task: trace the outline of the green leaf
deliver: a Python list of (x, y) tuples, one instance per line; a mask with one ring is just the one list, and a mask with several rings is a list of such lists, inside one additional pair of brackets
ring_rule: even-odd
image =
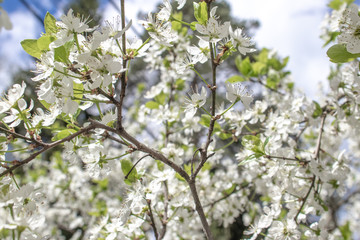
[(243, 82), (247, 80), (242, 77), (238, 75), (235, 75), (231, 77), (226, 80), (226, 82), (233, 83), (239, 82)]
[(343, 44), (338, 44), (334, 45), (328, 49), (327, 54), (331, 61), (335, 63), (343, 63), (351, 61), (356, 58), (359, 57), (360, 57), (360, 54), (353, 54), (348, 52), (345, 45)]
[(196, 22), (192, 22), (190, 25), (190, 27), (194, 32), (196, 29), (196, 24), (200, 24), (199, 23), (195, 21)]
[(46, 33), (50, 34), (53, 33), (57, 33), (57, 30), (56, 21), (55, 17), (48, 12), (47, 11), (44, 21), (44, 25)]
[(64, 44), (64, 45), (54, 49), (54, 59), (57, 61), (59, 61), (67, 64), (69, 61), (70, 50), (73, 45), (73, 41), (70, 41)]
[(240, 71), (240, 65), (242, 61), (242, 59), (241, 55), (238, 55), (235, 59), (235, 64), (238, 70)]
[(37, 41), (36, 39), (26, 39), (22, 41), (21, 40), (21, 45), (25, 51), (26, 52), (30, 55), (38, 59), (40, 59), (42, 53), (38, 46)]
[(312, 115), (313, 118), (317, 118), (322, 115), (323, 111), (320, 105), (315, 101), (312, 102), (315, 104), (315, 109)]
[(159, 160), (156, 160), (157, 165), (158, 169), (158, 170), (163, 171), (164, 170), (164, 166), (165, 164)]
[(205, 25), (206, 25), (208, 18), (207, 7), (207, 3), (205, 2), (201, 2), (199, 3), (193, 2), (194, 11), (194, 15), (196, 19), (200, 24)]
[(252, 75), (256, 77), (259, 75), (262, 75), (266, 73), (266, 64), (262, 62), (256, 62), (252, 64), (252, 68), (253, 70)]
[[(131, 161), (126, 159), (122, 159), (121, 162), (121, 168), (124, 175), (124, 176), (128, 175), (128, 178), (124, 180), (126, 184), (130, 185), (136, 181), (137, 179), (137, 173), (136, 168), (133, 168), (132, 170), (133, 165)], [(131, 169), (131, 173), (130, 171)]]
[(71, 135), (72, 134), (76, 133), (77, 131), (73, 129), (65, 129), (57, 133), (57, 135), (52, 138), (53, 141), (57, 141), (65, 138)]
[(224, 140), (228, 139), (232, 137), (232, 134), (231, 133), (227, 133), (221, 132), (219, 135), (220, 139)]
[[(210, 116), (206, 114), (202, 114), (199, 123), (200, 124), (208, 128), (210, 127), (211, 118)], [(216, 121), (214, 125), (214, 129), (213, 133), (221, 131), (221, 127), (219, 123), (217, 122)]]
[(259, 62), (266, 63), (267, 63), (268, 59), (269, 50), (265, 48), (263, 48), (257, 58)]
[(259, 137), (251, 135), (247, 135), (243, 137), (241, 142), (244, 147), (254, 152), (254, 157), (256, 157), (257, 158), (262, 156), (265, 155), (264, 149), (264, 145), (262, 141), (261, 141)]
[(240, 64), (239, 69), (238, 67), (239, 72), (243, 74), (245, 76), (249, 76), (252, 71), (252, 65), (251, 65), (249, 57), (246, 57)]
[(145, 106), (146, 107), (150, 109), (158, 109), (159, 107), (159, 103), (152, 101), (150, 101), (146, 103)]
[(333, 0), (327, 5), (331, 8), (335, 10), (339, 10), (342, 4), (345, 3), (349, 4), (355, 1), (353, 0)]
[(352, 233), (350, 229), (350, 225), (348, 220), (345, 225), (339, 227), (341, 234), (342, 235), (344, 240), (351, 240), (352, 238)]
[(40, 50), (49, 50), (49, 46), (51, 42), (53, 42), (56, 38), (52, 36), (46, 35), (44, 35), (37, 40), (37, 45)]
[(223, 194), (226, 195), (232, 194), (235, 190), (237, 185), (235, 184), (234, 183), (231, 187), (223, 191)]
[[(78, 83), (74, 82), (73, 85), (74, 93), (74, 97), (78, 99), (82, 99), (84, 92), (84, 87), (82, 83)], [(80, 103), (80, 100), (74, 100), (79, 103)]]
[(155, 99), (156, 102), (162, 105), (164, 105), (164, 104), (167, 96), (168, 95), (163, 92), (162, 92), (156, 96)]
[(39, 100), (42, 105), (43, 105), (48, 111), (51, 105), (44, 100)]

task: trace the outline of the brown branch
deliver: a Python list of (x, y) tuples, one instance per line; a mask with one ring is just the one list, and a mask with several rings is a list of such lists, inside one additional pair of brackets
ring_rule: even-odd
[(192, 178), (188, 183), (190, 187), (191, 193), (193, 197), (195, 205), (196, 210), (200, 218), (206, 237), (208, 240), (212, 240), (214, 239), (212, 235), (210, 227), (208, 223), (202, 206), (198, 195), (194, 178)]
[(163, 226), (159, 239), (163, 239), (166, 233), (168, 220), (168, 211), (169, 199), (169, 195), (167, 183), (168, 182), (164, 181), (164, 214), (162, 220), (162, 226)]
[(5, 175), (10, 173), (19, 167), (28, 163), (34, 159), (39, 155), (44, 152), (57, 146), (65, 142), (69, 141), (78, 136), (84, 133), (86, 133), (92, 130), (101, 126), (101, 123), (93, 122), (88, 126), (81, 129), (77, 132), (66, 137), (60, 140), (44, 145), (42, 149), (32, 154), (27, 158), (21, 161), (16, 161), (16, 164), (10, 167), (0, 174), (0, 177), (5, 176)]
[(155, 221), (153, 215), (151, 205), (151, 200), (146, 200), (149, 210), (147, 213), (151, 220), (151, 223), (150, 223), (153, 228), (155, 237), (156, 240), (160, 239), (159, 238), (158, 232), (157, 230)]
[[(120, 74), (119, 78), (121, 82), (121, 86), (120, 97), (119, 105), (117, 105), (118, 113), (117, 126), (117, 130), (122, 129), (122, 117), (123, 119), (122, 112), (122, 108), (124, 100), (126, 93), (126, 89), (128, 77), (127, 76), (127, 71), (125, 71)], [(122, 51), (124, 55), (123, 58), (123, 68), (125, 69), (127, 64), (126, 47), (126, 34), (124, 31), (122, 38)], [(125, 0), (121, 0), (121, 16), (122, 26), (122, 30), (125, 29)]]
[(140, 142), (129, 134), (122, 128), (118, 130), (117, 129), (117, 134), (125, 139), (135, 145), (138, 150), (147, 153), (152, 157), (157, 160), (159, 160), (170, 167), (182, 176), (186, 181), (190, 180), (190, 178), (188, 174), (178, 165), (167, 158), (162, 154), (160, 152), (153, 149), (147, 146)]
[[(317, 162), (319, 159), (319, 158), (321, 147), (322, 133), (323, 135), (325, 120), (327, 115), (325, 114), (327, 113), (323, 113), (321, 119), (320, 130), (319, 135), (317, 140), (316, 149), (314, 154), (314, 158)], [(305, 197), (303, 198), (302, 203), (302, 204), (295, 217), (294, 219), (296, 223), (297, 221), (297, 219), (305, 204), (311, 192), (315, 185), (316, 177), (317, 176), (313, 175), (311, 185)]]
[(314, 187), (315, 181), (316, 179), (315, 174), (312, 179), (312, 182), (310, 187), (306, 195), (302, 200), (302, 204), (295, 217), (294, 216), (294, 220), (297, 224), (297, 219), (303, 208), (311, 192), (311, 191)]

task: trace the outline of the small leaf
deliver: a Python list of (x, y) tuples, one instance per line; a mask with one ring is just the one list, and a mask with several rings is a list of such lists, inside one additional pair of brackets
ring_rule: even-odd
[(322, 115), (323, 112), (321, 106), (315, 101), (312, 102), (315, 104), (315, 109), (312, 115), (313, 118), (317, 118)]
[(130, 185), (136, 181), (137, 179), (137, 173), (136, 168), (133, 168), (132, 170), (133, 165), (131, 161), (126, 159), (122, 159), (121, 162), (121, 168), (124, 175), (124, 176), (128, 176), (128, 178), (124, 180), (126, 184)]
[[(199, 123), (200, 124), (208, 128), (210, 127), (211, 118), (210, 116), (206, 114), (202, 114)], [(213, 133), (221, 131), (221, 127), (219, 123), (217, 122), (216, 121), (214, 125), (214, 129)]]
[(266, 73), (266, 64), (262, 62), (256, 62), (252, 64), (252, 69), (253, 71), (252, 76), (258, 77), (256, 76), (261, 75), (262, 75)]
[(233, 83), (239, 82), (243, 82), (247, 80), (242, 77), (238, 75), (235, 75), (231, 77), (226, 80), (226, 82)]
[(208, 18), (207, 7), (207, 3), (205, 2), (201, 2), (199, 3), (193, 2), (194, 11), (194, 15), (196, 19), (200, 24), (205, 25), (206, 25)]
[(345, 45), (343, 44), (338, 44), (334, 45), (328, 49), (327, 54), (331, 61), (335, 63), (343, 63), (351, 61), (356, 58), (359, 57), (360, 57), (360, 54), (353, 54), (348, 52)]
[(47, 11), (44, 21), (44, 25), (46, 33), (50, 34), (53, 33), (57, 33), (57, 30), (56, 21), (55, 17), (48, 12)]
[(152, 101), (150, 101), (146, 103), (145, 106), (146, 107), (150, 109), (158, 109), (159, 107), (159, 103)]
[(245, 76), (249, 76), (252, 71), (252, 65), (251, 65), (249, 57), (246, 57), (240, 64), (239, 69), (238, 67), (239, 72)]
[(26, 39), (22, 41), (21, 40), (21, 45), (26, 52), (30, 55), (38, 59), (40, 59), (42, 53), (38, 46), (37, 41), (36, 39)]
[(54, 41), (55, 39), (55, 37), (46, 35), (44, 35), (37, 40), (37, 45), (40, 50), (49, 50), (49, 47), (50, 43)]
[(57, 61), (59, 61), (67, 64), (69, 61), (70, 50), (73, 45), (73, 41), (70, 41), (64, 44), (64, 45), (54, 49), (54, 59)]
[(224, 140), (228, 139), (232, 137), (232, 134), (231, 133), (227, 133), (221, 132), (219, 135), (220, 139)]
[(57, 141), (65, 138), (71, 135), (72, 134), (77, 132), (76, 130), (72, 129), (65, 129), (63, 130), (59, 132), (58, 132), (56, 136), (52, 138), (53, 141)]
[(347, 221), (345, 225), (339, 227), (341, 234), (344, 240), (351, 240), (352, 238), (352, 233), (350, 227), (349, 221)]
[(162, 91), (161, 93), (156, 96), (154, 97), (156, 98), (154, 98), (156, 102), (162, 105), (164, 105), (167, 95), (168, 94), (166, 94)]

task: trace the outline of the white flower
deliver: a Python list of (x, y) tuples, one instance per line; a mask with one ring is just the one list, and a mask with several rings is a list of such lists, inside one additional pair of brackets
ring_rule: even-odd
[(343, 21), (340, 25), (340, 31), (341, 33), (338, 38), (338, 42), (341, 43), (345, 43), (346, 45), (347, 51), (354, 54), (359, 53), (360, 53), (360, 18), (358, 14), (359, 10), (358, 11), (358, 6), (354, 4), (351, 4), (344, 12), (344, 17)]
[(243, 103), (246, 108), (249, 108), (249, 106), (252, 100), (253, 100), (252, 93), (248, 90), (246, 86), (243, 87), (241, 84), (235, 83), (233, 84), (229, 82), (226, 82), (226, 88), (227, 92), (226, 93), (226, 97), (229, 101), (233, 103), (239, 100)]
[(205, 87), (202, 87), (201, 89), (201, 93), (200, 95), (197, 91), (193, 93), (190, 97), (191, 98), (186, 98), (186, 105), (187, 105), (184, 111), (188, 113), (185, 115), (194, 116), (198, 108), (200, 108), (206, 103), (207, 93)]
[(8, 93), (9, 94), (2, 99), (1, 98), (0, 105), (0, 114), (5, 112), (9, 110), (23, 95), (26, 87), (26, 84), (23, 82), (21, 86), (18, 84), (13, 85), (11, 89), (9, 89)]
[(192, 54), (192, 64), (196, 64), (197, 62), (204, 63), (208, 60), (210, 56), (209, 55), (210, 50), (209, 49), (209, 43), (201, 39), (199, 41), (199, 47), (195, 46), (189, 46), (187, 49), (188, 52), (191, 56)]
[(242, 33), (242, 29), (239, 28), (234, 31), (233, 32), (231, 25), (229, 28), (229, 33), (234, 47), (237, 48), (242, 55), (247, 55), (245, 54), (250, 53), (256, 51), (256, 49), (250, 47), (254, 45), (253, 44), (250, 40), (250, 38), (243, 35)]
[(27, 110), (27, 104), (25, 100), (23, 99), (19, 99), (17, 103), (18, 103), (18, 108), (11, 108), (10, 110), (10, 114), (7, 116), (3, 118), (3, 121), (8, 124), (10, 124), (9, 127), (15, 127), (19, 125), (22, 119), (23, 121), (25, 117), (26, 118), (28, 119), (30, 116), (30, 112), (34, 105), (33, 100), (31, 100), (29, 108)]
[(60, 17), (62, 21), (63, 22), (57, 22), (58, 25), (63, 28), (67, 29), (72, 32), (80, 33), (85, 32), (89, 32), (93, 30), (93, 28), (88, 28), (90, 27), (86, 24), (89, 22), (88, 19), (80, 19), (79, 17), (75, 17), (73, 14), (73, 10), (71, 9), (70, 9), (67, 14)]
[(215, 43), (219, 41), (228, 36), (230, 24), (230, 22), (226, 22), (222, 25), (221, 26), (217, 20), (213, 18), (209, 18), (208, 22), (207, 22), (206, 26), (200, 24), (196, 24), (196, 30), (200, 33), (204, 35), (205, 36), (198, 36), (199, 38), (209, 42)]
[(179, 9), (183, 8), (186, 3), (186, 0), (175, 0), (178, 2), (179, 6), (176, 8)]
[(169, 19), (171, 15), (172, 8), (170, 3), (169, 0), (164, 0), (163, 4), (160, 8), (162, 9), (158, 12), (157, 17), (160, 20), (165, 21), (169, 20)]

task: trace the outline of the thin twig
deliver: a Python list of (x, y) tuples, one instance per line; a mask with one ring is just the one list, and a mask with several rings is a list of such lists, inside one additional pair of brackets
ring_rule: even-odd
[(126, 180), (132, 171), (140, 161), (146, 157), (150, 156), (150, 154), (148, 154), (144, 156), (139, 159), (132, 167), (125, 177)]
[(16, 164), (10, 167), (1, 173), (0, 172), (0, 177), (4, 176), (13, 171), (19, 167), (28, 163), (34, 159), (39, 155), (44, 152), (57, 146), (65, 142), (69, 141), (78, 136), (84, 133), (86, 133), (100, 126), (97, 122), (94, 122), (88, 126), (81, 129), (77, 132), (70, 135), (60, 140), (44, 145), (42, 149), (32, 154), (27, 158), (21, 161), (16, 161)]
[(159, 239), (158, 232), (156, 226), (156, 225), (152, 211), (151, 204), (151, 199), (150, 201), (148, 198), (147, 203), (149, 210), (147, 213), (151, 220), (151, 226), (153, 227), (155, 238), (157, 240)]
[(271, 159), (271, 158), (280, 159), (284, 160), (295, 161), (303, 163), (309, 163), (310, 161), (311, 160), (301, 159), (300, 159), (296, 157), (295, 158), (291, 158), (279, 156), (265, 155), (265, 157)]
[(168, 212), (169, 198), (169, 194), (168, 190), (167, 181), (164, 181), (164, 214), (162, 220), (162, 228), (163, 226), (159, 239), (163, 239), (166, 233), (167, 226), (168, 220)]

